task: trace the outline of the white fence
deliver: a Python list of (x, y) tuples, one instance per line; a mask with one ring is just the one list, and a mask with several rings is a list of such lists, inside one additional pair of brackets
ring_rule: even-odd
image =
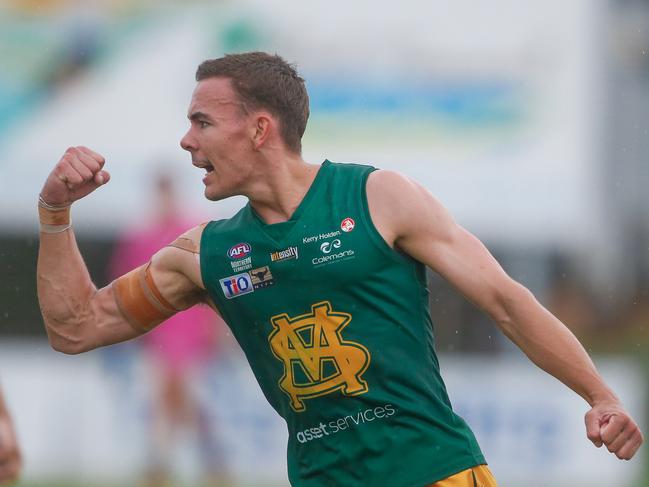
[[(132, 486), (145, 467), (147, 451), (146, 433), (151, 379), (136, 347), (128, 345), (71, 357), (55, 353), (43, 342), (6, 342), (0, 345), (0, 377), (24, 447), (26, 481), (47, 482), (57, 478), (77, 479), (83, 485), (111, 482)], [(453, 404), (474, 429), (489, 463), (503, 486), (539, 487), (544, 486), (637, 487), (645, 468), (643, 454), (630, 462), (618, 461), (604, 449), (598, 450), (586, 439), (583, 418), (588, 406), (581, 398), (519, 357), (495, 358), (453, 355), (441, 356), (442, 369)], [(268, 406), (247, 365), (237, 351), (210, 366), (197, 388), (209, 407), (209, 413), (216, 423), (224, 453), (235, 481), (247, 485), (286, 485), (286, 434), (284, 422)], [(599, 370), (642, 423), (646, 413), (646, 376), (633, 363), (618, 359), (597, 360)], [(191, 482), (198, 474), (197, 448), (185, 437), (179, 446), (175, 466), (181, 478)]]

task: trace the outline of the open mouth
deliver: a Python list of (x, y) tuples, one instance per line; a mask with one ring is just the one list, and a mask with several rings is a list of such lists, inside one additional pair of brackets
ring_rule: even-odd
[(198, 160), (200, 161), (195, 161), (194, 164), (197, 168), (203, 169), (208, 173), (210, 173), (214, 171), (214, 166), (207, 160)]

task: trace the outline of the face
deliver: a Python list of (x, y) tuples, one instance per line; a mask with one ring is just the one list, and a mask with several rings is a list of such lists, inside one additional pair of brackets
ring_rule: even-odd
[(243, 107), (232, 87), (229, 78), (209, 78), (199, 82), (194, 91), (188, 113), (190, 128), (180, 142), (182, 148), (191, 153), (193, 165), (206, 171), (203, 181), (205, 185), (205, 197), (211, 200), (218, 200), (242, 193), (245, 184), (251, 174), (254, 153), (252, 139), (255, 132), (251, 117), (244, 112)]

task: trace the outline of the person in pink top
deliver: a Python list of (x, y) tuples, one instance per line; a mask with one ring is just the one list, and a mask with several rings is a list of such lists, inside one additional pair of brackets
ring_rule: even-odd
[[(198, 396), (193, 389), (203, 368), (214, 358), (222, 325), (207, 306), (197, 305), (172, 317), (142, 337), (140, 341), (154, 377), (154, 395), (152, 402), (151, 446), (146, 482), (147, 487), (160, 487), (170, 485), (170, 473), (169, 468), (178, 434), (185, 429), (193, 430), (200, 442), (207, 485), (214, 486), (223, 485), (225, 481), (225, 466), (210, 424), (209, 417)], [(160, 172), (154, 183), (156, 207), (153, 215), (122, 235), (111, 258), (109, 270), (112, 277), (116, 277), (149, 261), (153, 254), (176, 239), (180, 235), (200, 222), (182, 215), (176, 203), (173, 180)]]

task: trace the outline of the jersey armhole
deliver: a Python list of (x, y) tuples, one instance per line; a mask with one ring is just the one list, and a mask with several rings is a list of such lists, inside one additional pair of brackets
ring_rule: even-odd
[[(219, 301), (210, 294), (210, 287), (208, 283), (205, 279), (207, 273), (205, 268), (208, 264), (208, 258), (207, 260), (208, 253), (205, 246), (203, 237), (206, 235), (207, 230), (214, 222), (213, 220), (202, 225), (202, 231), (200, 237), (200, 242), (198, 246), (198, 253), (195, 254), (198, 261), (200, 277), (201, 281), (205, 287), (205, 291), (207, 298), (205, 304), (211, 308), (227, 323), (226, 317), (222, 309), (219, 305)], [(211, 302), (213, 306), (211, 306), (209, 302)]]
[(361, 213), (369, 238), (382, 253), (391, 259), (399, 263), (412, 263), (414, 260), (392, 248), (384, 239), (372, 221), (367, 194), (367, 182), (370, 174), (379, 169), (373, 166), (370, 170), (365, 172), (361, 178), (360, 206), (362, 210)]
[(199, 268), (199, 276), (202, 283), (208, 296), (209, 296), (208, 285), (204, 277), (205, 275), (204, 268), (206, 264), (207, 253), (204, 244), (204, 240), (203, 238), (206, 234), (208, 228), (213, 222), (209, 221), (201, 225), (202, 229), (201, 228), (200, 239), (197, 248), (197, 252), (195, 255), (198, 262)]

